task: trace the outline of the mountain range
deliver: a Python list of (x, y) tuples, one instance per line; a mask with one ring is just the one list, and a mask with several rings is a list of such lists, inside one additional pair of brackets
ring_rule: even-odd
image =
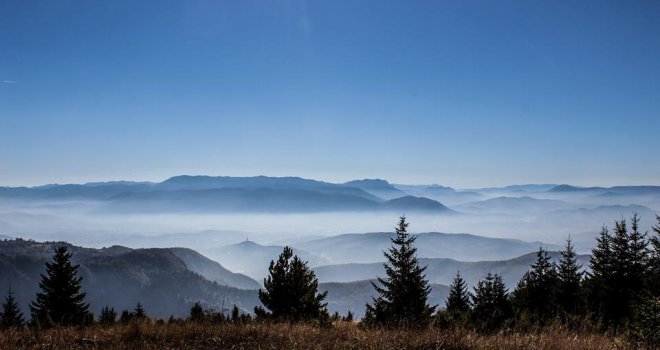
[(438, 202), (427, 198), (421, 198), (404, 193), (383, 180), (360, 180), (341, 184), (337, 184), (295, 177), (267, 177), (263, 176), (247, 177), (176, 176), (159, 183), (117, 181), (117, 182), (37, 186), (38, 187), (0, 187), (0, 198), (19, 200), (91, 200), (100, 202), (99, 211), (118, 213), (168, 213), (187, 212), (191, 213), (242, 212), (306, 213), (348, 211), (376, 211), (450, 213), (450, 209)]

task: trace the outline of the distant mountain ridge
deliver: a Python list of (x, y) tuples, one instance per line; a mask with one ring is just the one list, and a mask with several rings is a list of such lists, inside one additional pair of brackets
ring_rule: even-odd
[(577, 193), (592, 192), (627, 195), (644, 195), (651, 194), (660, 195), (660, 186), (641, 185), (637, 186), (624, 186), (602, 187), (582, 187), (563, 184), (549, 189), (548, 192), (561, 193)]
[(0, 197), (18, 199), (68, 200), (73, 199), (98, 201), (102, 204), (99, 211), (149, 213), (164, 212), (298, 212), (303, 213), (349, 211), (403, 211), (452, 212), (438, 201), (408, 195), (392, 186), (384, 180), (359, 180), (343, 184), (336, 184), (296, 177), (274, 177), (258, 176), (254, 177), (198, 176), (181, 175), (170, 178), (160, 183), (153, 183), (118, 181), (114, 182), (60, 185), (52, 185), (37, 187), (0, 187)]
[[(487, 261), (459, 261), (454, 259), (440, 258), (420, 258), (419, 261), (422, 266), (427, 266), (425, 273), (430, 282), (438, 284), (449, 285), (458, 270), (471, 288), (489, 272), (501, 274), (509, 289), (513, 289), (524, 273), (530, 269), (530, 265), (536, 261), (536, 252), (531, 252), (511, 259)], [(364, 264), (353, 263), (347, 264), (320, 266), (313, 268), (320, 282), (328, 282), (332, 281), (345, 283), (376, 278), (384, 276), (384, 271), (381, 263), (374, 263)], [(583, 270), (588, 268), (590, 255), (578, 255), (577, 259)], [(554, 263), (559, 260), (561, 254), (557, 251), (549, 251), (549, 255)]]
[[(455, 234), (435, 232), (413, 234), (416, 238), (417, 255), (421, 258), (450, 258), (463, 261), (474, 261), (474, 257), (479, 257), (479, 260), (491, 260), (508, 259), (538, 250), (540, 244), (549, 249), (559, 249), (559, 246), (537, 242), (529, 242), (513, 239), (493, 238), (468, 234)], [(390, 238), (395, 234), (390, 232), (375, 232), (373, 233), (346, 234), (296, 243), (295, 246), (311, 254), (328, 259), (335, 264), (354, 262), (382, 262), (384, 258), (382, 252), (391, 246)]]

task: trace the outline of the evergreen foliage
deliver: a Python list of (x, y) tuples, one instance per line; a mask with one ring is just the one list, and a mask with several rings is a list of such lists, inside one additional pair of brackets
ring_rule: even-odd
[(431, 288), (424, 274), (426, 268), (419, 265), (414, 244), (416, 237), (409, 235), (407, 231), (408, 224), (402, 215), (396, 228), (396, 236), (391, 239), (392, 247), (384, 254), (388, 262), (384, 266), (387, 278), (378, 278), (378, 284), (372, 283), (378, 294), (378, 298), (373, 298), (373, 303), (366, 306), (365, 322), (379, 325), (413, 327), (426, 327), (430, 322), (436, 306), (429, 306), (427, 301)]
[(205, 321), (205, 315), (204, 310), (200, 302), (197, 302), (191, 307), (190, 312), (188, 319), (191, 321), (200, 323), (204, 321)]
[(649, 238), (650, 247), (648, 269), (646, 276), (646, 286), (650, 294), (656, 297), (660, 297), (660, 216), (655, 216), (658, 223), (652, 228), (654, 235)]
[(602, 230), (596, 247), (592, 252), (591, 271), (585, 283), (588, 291), (590, 311), (600, 319), (606, 327), (613, 327), (617, 328), (624, 325), (629, 320), (635, 306), (643, 295), (645, 277), (650, 258), (648, 235), (639, 231), (639, 217), (635, 212), (630, 221), (630, 230), (624, 219), (615, 222), (613, 235), (609, 233), (606, 228)]
[(143, 306), (139, 301), (136, 305), (135, 309), (133, 311), (132, 315), (134, 319), (140, 320), (148, 318)]
[(46, 275), (42, 274), (39, 286), (42, 290), (36, 296), (36, 300), (31, 303), (30, 307), (32, 322), (44, 327), (56, 326), (79, 325), (89, 323), (94, 319), (88, 310), (89, 306), (84, 300), (86, 294), (80, 291), (82, 278), (76, 276), (79, 266), (71, 263), (72, 255), (65, 244), (56, 247), (52, 263), (46, 263)]
[(561, 257), (557, 269), (557, 303), (559, 308), (563, 315), (576, 315), (580, 310), (580, 306), (582, 302), (581, 286), (583, 273), (582, 266), (577, 263), (577, 256), (574, 250), (570, 236), (566, 242), (565, 248), (561, 253)]
[(465, 313), (471, 310), (471, 294), (468, 290), (467, 284), (460, 274), (460, 271), (457, 271), (456, 275), (453, 280), (450, 286), (450, 291), (446, 303), (445, 308), (448, 312), (453, 313)]
[(500, 275), (488, 273), (483, 280), (479, 281), (474, 289), (473, 298), (473, 304), (472, 321), (476, 329), (480, 331), (493, 331), (501, 328), (504, 324), (512, 315), (512, 307), (508, 297), (507, 289)]
[(0, 314), (0, 329), (18, 328), (22, 328), (24, 325), (24, 320), (23, 315), (18, 306), (15, 299), (12, 291), (10, 287), (4, 301), (2, 305), (2, 311)]
[(631, 324), (631, 333), (635, 339), (643, 342), (654, 348), (660, 347), (660, 297), (656, 297), (648, 295), (641, 299), (640, 303), (636, 305), (635, 312)]
[(319, 320), (323, 321), (329, 319), (326, 304), (322, 302), (327, 297), (327, 292), (317, 293), (318, 281), (313, 271), (298, 256), (293, 254), (293, 249), (285, 246), (277, 261), (271, 261), (269, 268), (269, 275), (264, 281), (265, 289), (259, 290), (259, 299), (269, 312), (260, 307), (255, 307), (255, 314), (259, 317), (296, 322), (300, 321)]
[(352, 322), (354, 320), (354, 316), (353, 312), (349, 310), (347, 313), (347, 314), (344, 318), (343, 316), (343, 321), (350, 322)]
[(529, 317), (534, 324), (541, 325), (554, 316), (557, 308), (556, 299), (558, 281), (557, 272), (554, 264), (551, 262), (546, 250), (541, 247), (537, 253), (537, 259), (535, 263), (531, 265), (531, 269), (524, 274), (513, 293), (513, 302), (519, 315), (523, 313), (525, 317)]
[(98, 318), (98, 323), (104, 325), (110, 325), (115, 323), (117, 318), (117, 312), (112, 308), (108, 306), (105, 306), (101, 311)]
[(131, 321), (134, 317), (132, 313), (131, 312), (127, 310), (123, 310), (120, 316), (119, 321), (122, 323), (127, 323)]
[(240, 310), (237, 305), (234, 305), (232, 309), (231, 315), (231, 319), (233, 322), (237, 322), (240, 321)]

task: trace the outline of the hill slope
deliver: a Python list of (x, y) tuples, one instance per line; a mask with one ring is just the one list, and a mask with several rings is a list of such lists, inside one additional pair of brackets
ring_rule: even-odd
[[(428, 258), (448, 258), (465, 261), (508, 259), (538, 250), (540, 242), (528, 242), (512, 239), (492, 238), (468, 234), (451, 234), (435, 232), (415, 234), (419, 257)], [(390, 238), (395, 234), (384, 232), (356, 234), (347, 234), (297, 243), (296, 247), (320, 257), (326, 258), (334, 264), (357, 262), (364, 263), (379, 262), (384, 260), (382, 252), (391, 246)], [(552, 245), (542, 244), (550, 249), (559, 249), (559, 247)]]
[[(218, 308), (224, 305), (229, 306), (236, 304), (250, 311), (257, 303), (256, 291), (240, 289), (212, 282), (190, 269), (178, 255), (187, 255), (185, 259), (196, 269), (200, 269), (200, 259), (184, 249), (131, 249), (117, 246), (103, 249), (94, 249), (71, 246), (74, 262), (80, 264), (80, 273), (83, 278), (83, 288), (94, 312), (98, 312), (105, 304), (120, 309), (132, 309), (138, 301), (142, 303), (147, 311), (154, 316), (163, 317), (186, 314), (193, 302), (200, 301), (207, 305)], [(0, 290), (6, 290), (10, 286), (16, 293), (17, 299), (27, 313), (26, 306), (33, 298), (38, 289), (39, 276), (44, 270), (44, 263), (49, 261), (54, 247), (62, 242), (48, 242), (42, 243), (20, 240), (0, 241)], [(249, 283), (234, 274), (229, 273), (229, 277), (222, 275), (222, 279), (240, 278), (241, 283)], [(219, 278), (222, 272), (218, 264), (212, 270)]]
[[(429, 266), (425, 272), (426, 276), (431, 282), (446, 285), (450, 284), (458, 270), (468, 284), (473, 286), (489, 272), (501, 274), (509, 289), (513, 289), (522, 276), (536, 260), (536, 253), (529, 253), (509, 260), (467, 262), (443, 258), (437, 259), (421, 258), (419, 261), (422, 266)], [(345, 264), (314, 267), (315, 273), (321, 282), (333, 281), (338, 282), (348, 282), (385, 276), (382, 263), (371, 263), (369, 264)], [(589, 255), (578, 255), (578, 262), (585, 268), (589, 265)], [(559, 260), (560, 252), (549, 252), (550, 257), (555, 261)]]

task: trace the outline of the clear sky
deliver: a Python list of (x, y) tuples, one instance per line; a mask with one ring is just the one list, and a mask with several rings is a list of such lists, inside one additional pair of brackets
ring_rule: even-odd
[(656, 1), (468, 1), (359, 1), (168, 1), (66, 1), (0, 0), (0, 185), (23, 185), (110, 180), (160, 180), (178, 174), (299, 176), (337, 182), (358, 178), (384, 178), (397, 183), (436, 183), (458, 187), (470, 187), (528, 183), (569, 183), (581, 185), (660, 184), (660, 3)]

